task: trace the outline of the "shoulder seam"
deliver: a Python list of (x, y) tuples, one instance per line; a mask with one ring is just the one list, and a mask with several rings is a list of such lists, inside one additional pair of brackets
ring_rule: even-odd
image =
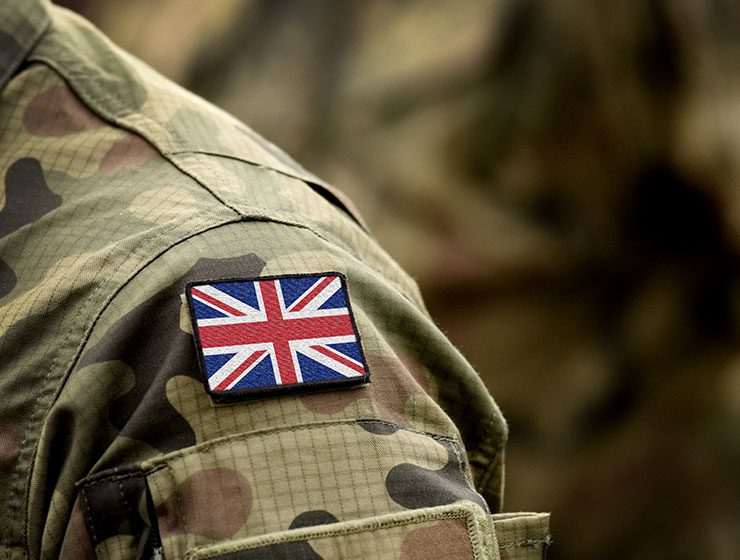
[[(94, 100), (87, 97), (85, 92), (75, 86), (75, 81), (69, 79), (69, 74), (75, 75), (74, 70), (64, 68), (55, 61), (44, 57), (34, 56), (31, 60), (43, 64), (59, 76), (85, 106), (85, 108), (110, 125), (136, 135), (153, 147), (162, 158), (185, 175), (193, 180), (211, 195), (221, 205), (233, 211), (240, 216), (244, 216), (239, 210), (227, 202), (208, 186), (169, 156), (177, 153), (164, 150), (147, 135), (137, 128), (126, 122), (121, 117), (105, 112)], [(130, 113), (139, 116), (151, 125), (164, 130), (161, 124), (139, 113)]]

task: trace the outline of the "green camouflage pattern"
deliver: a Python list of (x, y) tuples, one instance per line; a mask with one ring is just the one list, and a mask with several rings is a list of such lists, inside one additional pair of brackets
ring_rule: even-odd
[[(495, 540), (495, 515), (501, 508), (506, 423), (476, 373), (433, 323), (414, 283), (374, 241), (349, 201), (238, 121), (175, 85), (120, 50), (81, 18), (42, 1), (0, 3), (0, 169), (4, 183), (0, 193), (0, 458), (0, 501), (6, 508), (0, 531), (0, 554), (6, 558), (195, 558), (202, 550), (269, 534), (294, 544), (295, 530), (325, 525), (370, 524), (391, 515), (409, 521), (414, 531), (389, 528), (387, 544), (374, 556), (369, 541), (360, 536), (307, 540), (316, 559), (357, 556), (419, 558), (415, 539), (432, 532), (456, 558), (499, 558), (498, 548), (470, 541), (473, 533)], [(188, 281), (334, 271), (344, 273), (373, 382), (361, 388), (215, 406), (200, 381), (184, 290)], [(486, 528), (470, 533), (451, 518), (434, 525), (429, 512), (458, 504)]]
[(447, 559), (474, 560), (497, 557), (496, 539), (491, 518), (480, 514), (480, 510), (464, 502), (457, 504), (429, 509), (422, 513), (404, 513), (379, 516), (371, 520), (330, 523), (309, 527), (300, 527), (278, 534), (234, 541), (228, 544), (194, 548), (187, 558), (194, 560), (216, 559), (229, 560), (269, 560), (338, 560), (352, 558), (370, 558), (382, 560), (440, 560)]
[(552, 510), (557, 545), (548, 552), (552, 560), (695, 558), (740, 559), (740, 242), (740, 79), (740, 2), (502, 0), (337, 2), (333, 0), (190, 1), (122, 2), (115, 0), (68, 0), (120, 44), (168, 76), (224, 108), (333, 181), (359, 203), (375, 237), (419, 284), (431, 315), (480, 374), (506, 416), (511, 431), (506, 448), (506, 509)]
[(550, 542), (547, 514), (513, 514), (485, 515), (473, 504), (462, 501), (451, 505), (429, 508), (422, 512), (407, 512), (378, 516), (369, 520), (314, 523), (308, 526), (297, 523), (290, 530), (265, 536), (235, 540), (228, 543), (193, 548), (185, 557), (191, 560), (337, 560), (359, 558), (371, 558), (381, 560), (476, 560), (499, 557), (503, 560), (543, 560)]

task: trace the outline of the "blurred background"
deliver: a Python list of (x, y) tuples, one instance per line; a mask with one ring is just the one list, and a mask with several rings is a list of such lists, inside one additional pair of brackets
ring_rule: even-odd
[(740, 23), (740, 4), (733, 0), (464, 0), (68, 0), (59, 2), (85, 15), (118, 43), (172, 79), (228, 110), (353, 198), (380, 242), (419, 281), (434, 318), (477, 368), (510, 422), (511, 438), (507, 453), (506, 510), (552, 510), (555, 542), (550, 559), (740, 559)]

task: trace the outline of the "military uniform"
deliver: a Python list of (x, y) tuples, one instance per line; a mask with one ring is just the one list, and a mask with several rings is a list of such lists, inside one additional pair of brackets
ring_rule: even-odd
[[(0, 3), (0, 164), (4, 185), (0, 194), (0, 502), (4, 507), (0, 541), (2, 558), (230, 558), (342, 559), (347, 558), (541, 558), (549, 542), (547, 514), (500, 514), (506, 423), (476, 374), (430, 320), (414, 282), (378, 246), (347, 199), (241, 123), (170, 82), (117, 48), (83, 19), (39, 0)], [(193, 343), (201, 324), (193, 321), (193, 286), (260, 285), (260, 279), (297, 283), (304, 276), (341, 281), (361, 355), (336, 354), (336, 360), (362, 365), (371, 382), (300, 394), (240, 395), (222, 404), (208, 388), (208, 355)]]

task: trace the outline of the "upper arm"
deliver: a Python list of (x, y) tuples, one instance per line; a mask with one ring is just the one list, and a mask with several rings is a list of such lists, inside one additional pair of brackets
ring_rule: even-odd
[[(65, 390), (67, 399), (82, 398), (94, 382), (99, 413), (91, 423), (74, 427), (82, 439), (98, 438), (92, 474), (80, 484), (80, 507), (99, 556), (117, 558), (136, 548), (146, 526), (156, 525), (168, 559), (195, 548), (334, 521), (352, 523), (419, 510), (473, 502), (481, 514), (487, 506), (478, 491), (494, 488), (504, 430), (502, 419), (474, 372), (418, 305), (414, 291), (382, 270), (382, 259), (354, 254), (306, 228), (265, 221), (249, 221), (220, 226), (178, 244), (147, 266), (120, 291), (101, 316)], [(196, 354), (184, 286), (191, 282), (329, 272), (342, 272), (372, 383), (363, 387), (215, 405), (206, 393)], [(496, 491), (486, 493), (494, 508), (498, 507)]]

